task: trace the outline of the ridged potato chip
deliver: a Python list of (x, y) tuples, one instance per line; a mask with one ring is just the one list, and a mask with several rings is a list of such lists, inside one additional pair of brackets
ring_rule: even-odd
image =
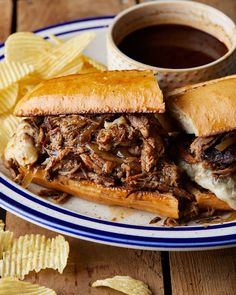
[(48, 35), (49, 39), (49, 40), (53, 41), (53, 43), (57, 45), (61, 44), (65, 42), (63, 39), (61, 39), (58, 37), (52, 34), (50, 34)]
[(12, 84), (24, 78), (29, 74), (34, 72), (34, 67), (31, 65), (27, 65), (26, 63), (22, 63), (11, 61), (3, 60), (5, 61), (0, 62), (0, 90), (6, 88)]
[(11, 249), (3, 253), (3, 258), (0, 262), (0, 277), (16, 277), (20, 279), (24, 279), (25, 275), (29, 274), (29, 272), (34, 270), (38, 273), (41, 269), (52, 268), (62, 273), (67, 263), (69, 252), (69, 245), (67, 241), (65, 241), (64, 237), (59, 235), (55, 238), (51, 239), (41, 235), (34, 235), (30, 235), (20, 236), (18, 239), (14, 240)]
[(0, 233), (0, 259), (2, 259), (3, 252), (4, 252), (10, 249), (12, 245), (13, 241), (13, 233), (8, 231), (5, 231), (1, 230)]
[(96, 72), (99, 72), (99, 70), (95, 68), (90, 64), (86, 62), (84, 62), (83, 65), (82, 69), (80, 70), (79, 74), (84, 74)]
[(83, 62), (82, 58), (79, 56), (79, 58), (77, 58), (70, 63), (66, 66), (59, 72), (57, 74), (58, 78), (60, 76), (64, 76), (78, 73), (80, 72), (82, 68), (84, 63)]
[(72, 38), (65, 42), (61, 44), (56, 46), (47, 54), (42, 55), (39, 60), (36, 66), (36, 71), (41, 75), (43, 79), (51, 78), (55, 76), (64, 68), (81, 54), (90, 41), (94, 38), (95, 34), (91, 32), (87, 32)]
[(11, 114), (3, 114), (5, 115), (0, 115), (0, 127), (1, 125), (0, 132), (0, 143), (1, 141), (0, 150), (0, 156), (4, 151), (5, 147), (6, 147), (9, 140), (14, 133), (16, 129), (16, 128), (22, 119), (15, 116)]
[(28, 282), (22, 282), (15, 278), (4, 278), (0, 279), (0, 295), (28, 295), (56, 295), (56, 293), (54, 290)]
[(21, 98), (29, 92), (32, 91), (33, 88), (39, 84), (42, 80), (38, 75), (28, 75), (27, 77), (18, 82), (19, 86), (19, 96), (17, 97)]
[(99, 71), (106, 71), (107, 69), (107, 67), (106, 66), (102, 64), (87, 56), (83, 55), (83, 59), (85, 63), (86, 62), (92, 66)]
[(5, 224), (2, 219), (1, 221), (0, 219), (0, 231), (3, 230), (4, 230)]
[(82, 55), (83, 65), (83, 66), (79, 73), (81, 74), (85, 74), (94, 72), (98, 72), (103, 71), (108, 69), (103, 65), (99, 63), (87, 56)]
[(138, 280), (136, 280), (128, 276), (114, 276), (113, 278), (109, 278), (102, 280), (98, 280), (92, 284), (92, 287), (108, 287), (113, 289), (124, 293), (128, 295), (150, 295), (152, 294), (150, 290), (147, 285), (143, 282)]
[(16, 32), (18, 33), (11, 34), (8, 38), (5, 43), (5, 54), (6, 60), (24, 63), (31, 65), (35, 65), (38, 57), (48, 52), (53, 48), (53, 44), (47, 41), (42, 37), (30, 32)]
[(19, 85), (16, 83), (13, 84), (8, 87), (8, 88), (0, 90), (0, 114), (4, 113), (10, 110), (15, 104), (17, 100), (19, 89)]

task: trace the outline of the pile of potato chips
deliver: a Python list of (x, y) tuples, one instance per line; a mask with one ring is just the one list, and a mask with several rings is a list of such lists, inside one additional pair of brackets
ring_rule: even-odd
[[(37, 234), (25, 235), (15, 239), (13, 233), (9, 231), (4, 231), (4, 223), (0, 219), (0, 295), (10, 295), (27, 294), (31, 295), (35, 294), (46, 295), (56, 295), (54, 290), (41, 286), (27, 282), (21, 281), (32, 271), (38, 272), (43, 269), (49, 268), (57, 270), (62, 274), (65, 267), (66, 267), (69, 254), (69, 243), (65, 240), (63, 236), (59, 235), (54, 238), (46, 238), (45, 236)], [(114, 276), (114, 277), (101, 280), (98, 280), (92, 284), (92, 287), (108, 287), (128, 295), (152, 295), (151, 291), (145, 283), (127, 276)]]
[(13, 134), (16, 127), (21, 119), (13, 116), (13, 110), (15, 105), (27, 92), (32, 90), (35, 86), (43, 80), (66, 75), (106, 70), (106, 67), (87, 56), (83, 55), (83, 51), (96, 35), (92, 32), (86, 32), (65, 41), (53, 35), (49, 35), (47, 41), (42, 37), (29, 32), (18, 32), (9, 36), (5, 43), (5, 59), (0, 62), (0, 143), (0, 155), (2, 154), (9, 139)]
[(25, 276), (31, 271), (35, 271), (38, 272), (43, 269), (50, 268), (57, 270), (62, 273), (67, 264), (69, 253), (69, 245), (62, 235), (51, 239), (41, 235), (25, 235), (15, 239), (13, 233), (8, 231), (3, 231), (4, 224), (0, 219), (0, 278), (0, 295), (27, 294), (38, 294), (53, 295), (57, 294), (53, 290), (26, 282), (19, 281), (19, 279), (23, 280)]

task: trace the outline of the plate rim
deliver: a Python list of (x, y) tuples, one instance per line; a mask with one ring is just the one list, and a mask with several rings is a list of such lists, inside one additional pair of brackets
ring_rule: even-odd
[[(52, 223), (46, 219), (56, 220), (57, 219), (48, 215), (43, 211), (41, 212), (30, 208), (19, 202), (18, 203), (18, 208), (16, 205), (12, 208), (9, 201), (4, 203), (3, 196), (7, 198), (4, 192), (0, 192), (1, 199), (0, 204), (11, 212), (16, 213), (25, 219), (29, 220), (34, 223), (39, 224), (44, 227), (50, 228), (52, 230), (60, 232), (67, 235), (74, 236), (84, 239), (119, 246), (134, 248), (158, 250), (167, 250), (171, 251), (182, 250), (200, 250), (231, 246), (235, 244), (236, 239), (236, 235), (228, 235), (224, 237), (225, 241), (222, 240), (223, 236), (213, 236), (211, 240), (219, 238), (216, 242), (209, 241), (207, 242), (195, 242), (196, 239), (192, 238), (173, 238), (142, 236), (132, 236), (129, 234), (118, 234), (110, 232), (100, 231), (91, 227), (83, 228), (78, 223), (74, 224), (66, 221), (62, 222), (59, 218), (59, 222)], [(207, 236), (202, 238), (198, 238), (198, 240), (208, 240)], [(19, 206), (26, 208), (25, 211), (19, 210)], [(67, 227), (63, 226), (62, 223), (68, 223)], [(33, 215), (29, 211), (34, 211), (37, 213)], [(89, 230), (94, 233), (88, 235)], [(23, 195), (18, 194), (19, 198)], [(16, 184), (19, 188), (21, 190), (20, 186)], [(177, 240), (174, 244), (173, 240)], [(187, 242), (186, 240), (191, 240)], [(74, 225), (74, 229), (72, 229)]]
[(46, 206), (55, 210), (62, 213), (67, 213), (74, 217), (78, 217), (78, 218), (93, 222), (97, 222), (101, 224), (112, 225), (112, 226), (116, 225), (118, 227), (133, 229), (141, 230), (160, 231), (168, 231), (172, 232), (179, 231), (208, 231), (214, 229), (219, 229), (231, 227), (236, 225), (235, 221), (230, 222), (221, 224), (210, 224), (206, 227), (201, 225), (189, 226), (177, 226), (173, 227), (155, 226), (136, 225), (132, 224), (128, 224), (99, 219), (94, 217), (90, 217), (76, 212), (53, 203), (45, 199), (40, 198), (40, 197), (26, 189), (22, 187), (6, 176), (0, 171), (0, 179), (1, 183), (9, 185), (13, 187), (14, 191), (20, 191), (28, 199), (34, 199), (35, 202), (40, 205)]

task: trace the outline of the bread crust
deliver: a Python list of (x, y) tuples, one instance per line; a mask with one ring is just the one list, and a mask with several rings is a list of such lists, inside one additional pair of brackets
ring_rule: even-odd
[(212, 209), (226, 211), (233, 211), (233, 209), (225, 202), (217, 198), (215, 194), (209, 191), (201, 191), (197, 188), (195, 187), (191, 187), (189, 190), (195, 197), (200, 209)]
[(98, 203), (110, 205), (117, 205), (151, 212), (160, 215), (170, 217), (175, 219), (179, 218), (179, 201), (172, 194), (168, 193), (162, 194), (158, 192), (154, 192), (132, 191), (127, 189), (119, 188), (111, 188), (96, 184), (90, 181), (84, 181), (86, 180), (79, 181), (71, 180), (64, 176), (60, 176), (56, 179), (52, 181), (48, 181), (45, 177), (45, 172), (42, 170), (37, 170), (33, 175), (32, 181), (37, 184), (41, 185), (45, 187), (54, 189), (74, 195), (86, 200)]
[(188, 133), (195, 133), (196, 136), (207, 136), (230, 131), (236, 129), (236, 75), (214, 80), (187, 86), (177, 89), (169, 93), (167, 99), (167, 103), (168, 109), (178, 121), (184, 130)]
[(153, 72), (149, 71), (141, 71), (134, 70), (130, 71), (119, 71), (101, 72), (85, 74), (79, 74), (66, 76), (52, 79), (42, 82), (37, 86), (18, 103), (15, 109), (14, 114), (18, 116), (37, 116), (86, 113), (104, 113), (141, 112), (145, 113), (160, 112), (164, 112), (165, 108), (163, 100), (163, 96)]

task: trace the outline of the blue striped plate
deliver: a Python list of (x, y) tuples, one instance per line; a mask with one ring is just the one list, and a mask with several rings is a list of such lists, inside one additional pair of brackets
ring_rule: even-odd
[[(130, 209), (105, 206), (96, 204), (77, 198), (72, 198), (65, 204), (59, 206), (39, 197), (35, 194), (17, 185), (8, 178), (1, 164), (0, 173), (0, 206), (13, 213), (29, 221), (54, 231), (75, 237), (91, 241), (124, 247), (157, 250), (198, 250), (228, 247), (236, 244), (236, 222), (227, 222), (223, 224), (216, 224), (206, 227), (194, 224), (186, 226), (171, 228), (161, 226), (149, 225), (150, 220), (156, 215), (148, 213)], [(92, 30), (96, 31), (96, 37), (86, 50), (86, 54), (94, 58), (103, 63), (106, 63), (106, 57), (105, 38), (107, 27), (112, 22), (113, 16), (83, 19), (47, 27), (36, 31), (37, 34), (45, 37), (49, 34), (53, 34), (65, 39), (80, 33), (81, 31)], [(0, 59), (4, 59), (4, 45), (0, 45)], [(38, 189), (34, 186), (30, 189), (35, 192)]]

